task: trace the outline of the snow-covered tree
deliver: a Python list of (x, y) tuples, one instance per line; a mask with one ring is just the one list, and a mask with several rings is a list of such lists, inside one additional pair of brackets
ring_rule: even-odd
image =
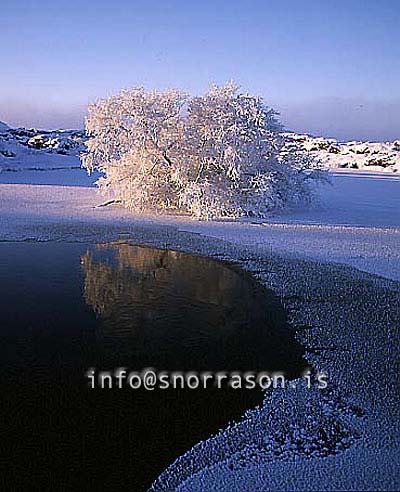
[(86, 126), (89, 137), (86, 151), (82, 157), (84, 167), (90, 172), (96, 169), (105, 175), (97, 181), (101, 190), (120, 200), (123, 205), (134, 210), (156, 210), (169, 209), (178, 210), (203, 218), (249, 216), (263, 216), (272, 210), (289, 206), (310, 198), (312, 178), (319, 177), (318, 165), (305, 155), (283, 153), (284, 141), (276, 112), (265, 105), (261, 98), (242, 93), (233, 82), (221, 87), (214, 86), (203, 96), (191, 97), (177, 90), (147, 92), (142, 88), (125, 90), (108, 99), (98, 101), (90, 106)]
[(83, 155), (83, 165), (90, 172), (96, 169), (105, 175), (96, 182), (102, 191), (114, 195), (126, 206), (133, 209), (175, 207), (177, 200), (177, 191), (173, 176), (179, 157), (179, 145), (184, 135), (184, 127), (182, 115), (182, 108), (187, 98), (183, 93), (173, 90), (161, 93), (155, 91), (147, 92), (142, 88), (121, 91), (118, 95), (105, 100), (101, 100), (89, 106), (89, 116), (86, 121), (86, 129), (90, 137), (87, 143), (87, 151)]

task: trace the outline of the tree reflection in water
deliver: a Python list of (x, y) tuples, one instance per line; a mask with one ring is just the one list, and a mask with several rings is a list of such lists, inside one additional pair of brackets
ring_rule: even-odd
[(89, 250), (82, 258), (82, 267), (85, 275), (84, 286), (85, 299), (100, 318), (100, 332), (103, 337), (122, 340), (130, 346), (131, 354), (138, 363), (168, 370), (278, 370), (293, 374), (303, 366), (302, 351), (291, 335), (285, 317), (284, 311), (272, 292), (262, 287), (248, 274), (223, 262), (204, 257), (172, 251), (115, 243), (99, 246), (97, 251)]

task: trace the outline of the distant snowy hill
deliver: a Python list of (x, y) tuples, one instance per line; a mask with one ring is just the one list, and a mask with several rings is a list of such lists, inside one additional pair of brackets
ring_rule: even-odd
[[(86, 138), (84, 131), (80, 130), (42, 130), (19, 128), (11, 128), (6, 124), (0, 121), (0, 171), (70, 169), (76, 169), (80, 167), (79, 154), (84, 150)], [(308, 152), (322, 163), (326, 168), (343, 168), (400, 173), (400, 140), (384, 143), (362, 142), (350, 142), (342, 143), (337, 140), (287, 132), (282, 134), (287, 141), (283, 152)]]
[(83, 131), (73, 130), (42, 130), (19, 128), (11, 128), (6, 124), (0, 121), (0, 171), (35, 170), (66, 169), (80, 168), (79, 154), (84, 150), (85, 135)]
[(380, 171), (400, 173), (400, 139), (393, 142), (359, 142), (355, 141), (347, 142), (340, 142), (334, 139), (329, 139), (321, 137), (314, 137), (306, 134), (284, 133), (286, 139), (285, 152), (294, 152), (305, 151), (320, 161), (325, 167), (334, 169), (341, 168), (366, 170), (375, 172)]

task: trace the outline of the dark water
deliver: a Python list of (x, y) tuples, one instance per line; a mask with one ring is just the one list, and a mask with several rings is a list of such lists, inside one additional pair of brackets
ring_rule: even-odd
[(2, 422), (1, 445), (3, 458), (2, 491), (13, 485), (15, 490), (24, 490), (28, 482), (38, 490), (145, 490), (166, 467), (198, 441), (206, 438), (262, 401), (261, 391), (222, 389), (170, 390), (90, 389), (84, 375), (89, 366), (104, 371), (126, 366), (130, 371), (151, 367), (161, 370), (253, 370), (279, 370), (294, 378), (303, 370), (302, 350), (289, 335), (284, 312), (272, 293), (258, 286), (249, 275), (218, 261), (180, 253), (126, 245), (91, 245), (60, 243), (0, 243), (0, 343)]

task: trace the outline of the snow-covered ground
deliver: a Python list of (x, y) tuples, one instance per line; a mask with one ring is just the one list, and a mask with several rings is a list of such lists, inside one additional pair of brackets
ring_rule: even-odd
[[(210, 255), (237, 262), (250, 271), (263, 283), (276, 291), (284, 304), (296, 335), (307, 349), (307, 359), (311, 366), (329, 375), (329, 392), (310, 391), (297, 382), (297, 390), (287, 390), (266, 397), (264, 406), (246, 415), (242, 422), (230, 425), (216, 436), (198, 445), (171, 465), (153, 486), (154, 491), (196, 491), (319, 490), (399, 490), (400, 482), (398, 465), (399, 427), (399, 407), (398, 403), (399, 375), (396, 366), (399, 351), (400, 209), (400, 177), (393, 174), (356, 172), (332, 172), (332, 185), (321, 185), (318, 192), (319, 202), (312, 208), (271, 217), (267, 220), (199, 222), (180, 216), (135, 216), (116, 206), (99, 206), (105, 201), (93, 188), (82, 186), (78, 174), (71, 181), (75, 186), (16, 184), (0, 184), (0, 240), (36, 240), (103, 241), (131, 238), (139, 242)], [(26, 171), (6, 174), (23, 176)]]
[(89, 176), (85, 170), (81, 169), (68, 169), (46, 170), (32, 170), (28, 170), (16, 171), (0, 172), (0, 184), (22, 184), (45, 185), (54, 185), (92, 187), (94, 186), (94, 182), (99, 175), (95, 173)]
[(331, 183), (319, 186), (318, 199), (312, 208), (274, 216), (265, 221), (239, 222), (193, 222), (185, 225), (185, 231), (198, 232), (242, 244), (251, 244), (258, 247), (261, 252), (268, 250), (275, 253), (324, 261), (344, 263), (369, 272), (400, 280), (400, 177), (395, 175), (346, 173), (333, 172)]

